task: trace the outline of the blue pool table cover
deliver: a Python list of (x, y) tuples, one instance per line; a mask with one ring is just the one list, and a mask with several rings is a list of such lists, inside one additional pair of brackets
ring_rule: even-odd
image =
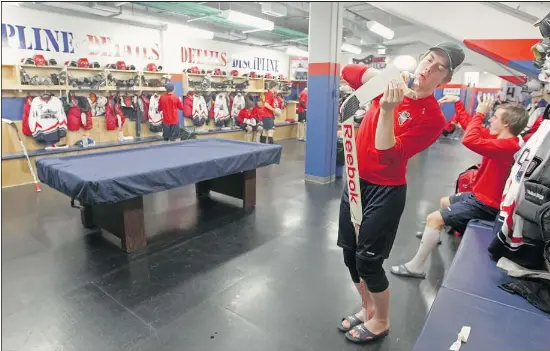
[(84, 204), (93, 205), (104, 203), (114, 203), (132, 198), (196, 183), (202, 181), (280, 163), (281, 145), (254, 143), (220, 139), (195, 139), (190, 140), (110, 151), (55, 157), (43, 158), (36, 161), (38, 179), (47, 185)]

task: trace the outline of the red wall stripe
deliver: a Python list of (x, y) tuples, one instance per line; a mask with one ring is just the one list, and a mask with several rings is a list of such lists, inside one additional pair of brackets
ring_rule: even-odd
[(173, 81), (182, 82), (183, 80), (183, 74), (171, 74), (171, 81)]
[(467, 47), (475, 51), (493, 59), (498, 62), (505, 63), (512, 60), (533, 60), (534, 58), (530, 48), (541, 40), (539, 39), (493, 39), (489, 40), (481, 39), (467, 39), (463, 41)]
[(308, 75), (312, 76), (313, 75), (334, 75), (339, 76), (340, 74), (340, 66), (338, 63), (326, 62), (324, 63), (309, 63), (308, 68)]

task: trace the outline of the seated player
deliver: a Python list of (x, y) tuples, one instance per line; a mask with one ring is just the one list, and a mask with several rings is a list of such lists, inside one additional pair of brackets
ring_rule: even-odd
[(494, 100), (494, 96), (485, 94), (482, 99), (478, 95), (478, 105), (474, 116), (468, 124), (469, 117), (457, 97), (445, 99), (441, 102), (455, 101), (457, 106), (456, 111), (459, 122), (467, 123), (464, 137), (462, 143), (471, 150), (483, 156), (480, 168), (476, 177), (476, 182), (471, 193), (458, 193), (449, 197), (442, 198), (440, 203), (441, 209), (428, 215), (426, 224), (421, 243), (416, 255), (410, 262), (391, 267), (391, 272), (396, 275), (420, 278), (425, 278), (424, 265), (430, 253), (437, 245), (440, 239), (439, 234), (441, 229), (446, 225), (451, 227), (460, 233), (464, 232), (469, 221), (474, 219), (487, 220), (494, 220), (498, 213), (504, 186), (514, 161), (514, 154), (520, 150), (521, 140), (518, 136), (525, 127), (528, 120), (527, 112), (523, 106), (514, 104), (500, 104), (490, 121), (490, 128), (486, 129), (482, 125), (484, 117), (489, 111)]
[(251, 99), (247, 98), (245, 103), (245, 107), (240, 111), (237, 118), (238, 122), (242, 129), (246, 131), (246, 140), (250, 142), (253, 140), (253, 134), (255, 131), (255, 136), (254, 141), (259, 143), (263, 129), (259, 122), (257, 117), (258, 111), (262, 111), (262, 105), (258, 108), (254, 108), (254, 103)]

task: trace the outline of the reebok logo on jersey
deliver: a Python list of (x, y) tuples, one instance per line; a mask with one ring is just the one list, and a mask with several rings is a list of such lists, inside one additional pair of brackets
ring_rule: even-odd
[(405, 111), (401, 112), (400, 111), (398, 121), (399, 125), (403, 125), (406, 121), (411, 119), (410, 114), (409, 112)]

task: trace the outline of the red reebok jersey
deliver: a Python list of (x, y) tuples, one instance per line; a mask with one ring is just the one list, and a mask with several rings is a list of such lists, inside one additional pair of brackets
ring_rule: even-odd
[[(272, 91), (268, 91), (265, 95), (265, 103), (269, 104), (272, 108), (275, 108), (275, 99), (274, 95)], [(274, 116), (273, 112), (264, 106), (264, 108), (265, 112), (264, 112), (262, 117), (274, 117)]]
[[(380, 94), (372, 103), (361, 123), (356, 139), (359, 174), (361, 178), (373, 184), (394, 186), (406, 184), (406, 169), (408, 160), (431, 145), (442, 134), (446, 121), (437, 101), (433, 95), (416, 100), (405, 97), (402, 103), (395, 109), (394, 122), (394, 132), (396, 143), (392, 148), (385, 150), (376, 150), (375, 145), (375, 136), (380, 110)], [(361, 78), (368, 68), (363, 65), (350, 64), (344, 67), (342, 74), (342, 78), (347, 81), (351, 88), (357, 89), (362, 85)]]
[(479, 201), (490, 207), (499, 209), (505, 184), (509, 176), (510, 171), (514, 161), (514, 154), (520, 150), (519, 137), (515, 137), (502, 139), (498, 139), (494, 136), (489, 134), (489, 130), (482, 125), (485, 115), (481, 113), (476, 113), (467, 127), (464, 134), (462, 142), (467, 148), (483, 156), (480, 168), (476, 176), (476, 181), (473, 189), (473, 193)]
[(179, 124), (179, 120), (177, 112), (177, 109), (183, 110), (184, 109), (182, 101), (174, 94), (167, 93), (161, 96), (159, 100), (159, 106), (158, 111), (163, 113), (163, 123), (169, 125)]

